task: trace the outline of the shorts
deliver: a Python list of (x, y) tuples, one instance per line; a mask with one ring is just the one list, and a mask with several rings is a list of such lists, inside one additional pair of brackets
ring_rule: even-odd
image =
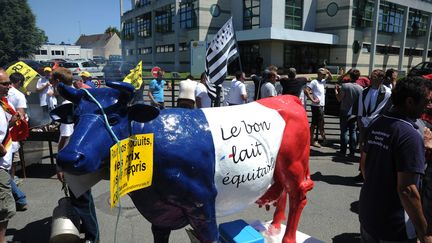
[(0, 169), (0, 222), (6, 222), (12, 218), (15, 215), (16, 211), (15, 201), (12, 194), (10, 182), (11, 178), (10, 174), (5, 170), (4, 169)]
[(324, 117), (324, 107), (322, 106), (311, 106), (312, 116), (312, 125), (318, 125), (323, 121)]

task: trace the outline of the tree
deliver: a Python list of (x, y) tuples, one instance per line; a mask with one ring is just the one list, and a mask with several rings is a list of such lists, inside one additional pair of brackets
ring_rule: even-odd
[(35, 53), (42, 44), (48, 41), (44, 31), (35, 26), (35, 18), (26, 0), (0, 0), (0, 14), (1, 18), (0, 27), (0, 66), (3, 66), (20, 58), (25, 58)]
[(116, 33), (120, 38), (121, 36), (119, 30), (115, 27), (109, 26), (105, 31), (104, 33), (108, 34), (109, 33)]

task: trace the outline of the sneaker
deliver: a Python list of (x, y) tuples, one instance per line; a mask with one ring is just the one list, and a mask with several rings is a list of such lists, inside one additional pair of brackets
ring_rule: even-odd
[(321, 148), (321, 145), (316, 141), (312, 143), (311, 146), (319, 148)]
[(346, 157), (346, 152), (338, 151), (336, 151), (336, 155), (342, 157)]
[(16, 204), (16, 211), (26, 211), (28, 209), (27, 204)]

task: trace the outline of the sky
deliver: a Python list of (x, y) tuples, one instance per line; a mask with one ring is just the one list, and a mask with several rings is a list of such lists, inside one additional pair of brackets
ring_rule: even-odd
[[(36, 18), (36, 24), (40, 29), (44, 30), (50, 43), (60, 44), (62, 42), (69, 44), (74, 44), (78, 39), (81, 34), (90, 35), (104, 33), (105, 29), (111, 26), (115, 27), (120, 30), (120, 0), (28, 0), (29, 5)], [(130, 0), (124, 0), (124, 11), (130, 9)]]

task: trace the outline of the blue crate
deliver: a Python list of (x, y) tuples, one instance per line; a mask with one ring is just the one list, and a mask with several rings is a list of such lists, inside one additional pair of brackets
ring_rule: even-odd
[(264, 239), (262, 235), (249, 225), (243, 220), (235, 220), (235, 221), (223, 223), (219, 225), (220, 241), (222, 243), (264, 243)]

